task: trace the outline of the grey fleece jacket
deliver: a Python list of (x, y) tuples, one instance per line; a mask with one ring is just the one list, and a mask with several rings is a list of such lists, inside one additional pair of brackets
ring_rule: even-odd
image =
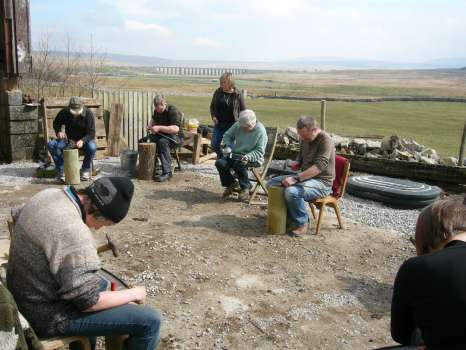
[(32, 197), (16, 215), (16, 220), (12, 235), (7, 272), (7, 284), (17, 303), (19, 309), (40, 337), (59, 335), (68, 321), (78, 316), (80, 312), (97, 303), (99, 296), (99, 277), (96, 272), (101, 266), (96, 250), (95, 243), (90, 230), (83, 221), (79, 207), (69, 194), (60, 189), (46, 189)]

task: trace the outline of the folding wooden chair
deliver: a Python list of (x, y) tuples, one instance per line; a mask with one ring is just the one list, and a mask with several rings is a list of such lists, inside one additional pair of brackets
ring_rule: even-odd
[(249, 169), (255, 178), (250, 179), (251, 181), (255, 181), (256, 183), (253, 188), (250, 192), (249, 204), (262, 204), (264, 203), (254, 202), (254, 200), (261, 186), (266, 196), (268, 192), (265, 181), (264, 180), (273, 158), (275, 148), (277, 140), (278, 132), (278, 127), (266, 127), (266, 129), (268, 140), (265, 151), (264, 158), (264, 162), (262, 166), (257, 168), (251, 167)]
[(312, 215), (315, 221), (316, 217), (315, 207), (319, 209), (319, 214), (316, 226), (315, 234), (318, 234), (323, 220), (325, 206), (329, 206), (334, 209), (340, 228), (343, 228), (342, 218), (338, 204), (339, 201), (343, 196), (346, 191), (347, 184), (349, 176), (350, 164), (349, 160), (341, 156), (335, 156), (335, 177), (332, 188), (333, 190), (333, 194), (328, 196), (310, 201), (309, 204)]

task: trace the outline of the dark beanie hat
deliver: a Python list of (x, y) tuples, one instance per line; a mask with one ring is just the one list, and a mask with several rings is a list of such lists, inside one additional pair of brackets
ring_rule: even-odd
[(92, 201), (100, 211), (103, 216), (115, 223), (120, 222), (127, 214), (134, 191), (134, 186), (130, 179), (123, 177), (103, 177), (98, 179), (88, 187), (85, 190), (86, 194), (90, 197)]

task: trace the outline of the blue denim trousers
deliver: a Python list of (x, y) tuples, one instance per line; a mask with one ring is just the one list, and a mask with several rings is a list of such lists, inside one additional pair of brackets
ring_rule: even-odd
[[(64, 148), (68, 145), (68, 139), (55, 139), (48, 142), (47, 147), (53, 159), (57, 172), (63, 173), (64, 169), (64, 161), (63, 152)], [(90, 140), (92, 141), (85, 142), (83, 146), (84, 152), (85, 154), (82, 166), (83, 171), (90, 171), (92, 166), (92, 161), (94, 158), (96, 151), (96, 145), (94, 140)]]
[(88, 336), (94, 350), (97, 336), (120, 335), (129, 335), (124, 347), (125, 350), (155, 350), (160, 338), (161, 318), (160, 314), (155, 310), (144, 306), (132, 304), (127, 304), (121, 306), (97, 312), (81, 313), (80, 317), (70, 321), (63, 331), (63, 335), (68, 336)]
[(220, 159), (222, 156), (221, 144), (223, 137), (224, 133), (228, 130), (231, 125), (226, 125), (228, 126), (215, 126), (213, 129), (211, 144), (212, 147), (217, 154), (217, 159)]
[(241, 161), (230, 158), (226, 159), (222, 157), (215, 162), (215, 165), (219, 173), (222, 186), (228, 187), (234, 183), (235, 179), (232, 173), (232, 170), (237, 178), (241, 189), (247, 189), (251, 188), (251, 184), (249, 180), (248, 171), (247, 166)]
[[(309, 222), (309, 208), (307, 202), (315, 199), (324, 197), (332, 193), (332, 187), (323, 183), (323, 182), (317, 179), (309, 179), (309, 180), (298, 183), (292, 186), (287, 187), (284, 191), (285, 200), (287, 205), (288, 213), (294, 222), (300, 227)], [(281, 183), (288, 175), (274, 177), (266, 184), (269, 186), (281, 186)]]

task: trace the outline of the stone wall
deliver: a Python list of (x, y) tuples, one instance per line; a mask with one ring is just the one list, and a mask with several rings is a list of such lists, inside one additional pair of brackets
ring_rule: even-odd
[(38, 147), (39, 119), (38, 106), (28, 105), (23, 104), (23, 99), (22, 92), (18, 90), (2, 92), (0, 96), (0, 161), (5, 162), (10, 162), (22, 160), (28, 160), (36, 158)]

